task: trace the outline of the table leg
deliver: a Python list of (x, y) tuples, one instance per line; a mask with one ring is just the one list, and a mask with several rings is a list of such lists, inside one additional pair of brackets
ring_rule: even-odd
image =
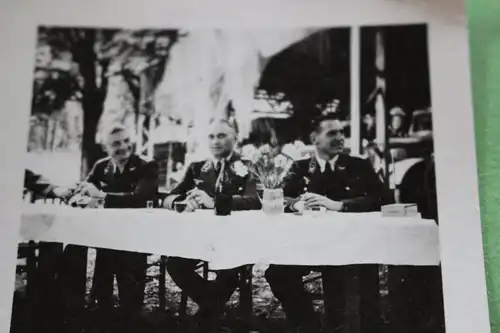
[(26, 274), (27, 278), (26, 285), (26, 295), (27, 303), (29, 306), (33, 305), (36, 298), (36, 287), (35, 285), (37, 280), (36, 277), (36, 272), (37, 266), (36, 259), (37, 261), (36, 254), (36, 247), (35, 242), (31, 241), (28, 244), (28, 248), (26, 258)]
[(161, 256), (159, 266), (159, 305), (160, 311), (165, 311), (166, 309), (166, 285), (165, 287), (166, 281), (166, 263), (167, 257), (165, 256)]
[(240, 293), (240, 309), (245, 327), (242, 331), (247, 332), (249, 331), (251, 323), (253, 309), (252, 286), (252, 265), (248, 266), (245, 266), (240, 269), (240, 281), (239, 285)]
[(186, 320), (187, 314), (187, 307), (188, 297), (187, 295), (183, 290), (181, 294), (181, 299), (178, 312), (180, 320), (183, 322)]
[(79, 326), (82, 322), (82, 316), (85, 312), (86, 304), (85, 295), (86, 297), (87, 269), (87, 260), (88, 248), (83, 246), (73, 245), (67, 245), (64, 250), (61, 262), (59, 280), (64, 298), (63, 302), (64, 302), (65, 311), (64, 316), (67, 320), (69, 326)]

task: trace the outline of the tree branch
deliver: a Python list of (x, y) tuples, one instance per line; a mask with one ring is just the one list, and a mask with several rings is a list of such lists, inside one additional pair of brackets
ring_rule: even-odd
[(140, 79), (128, 70), (122, 70), (122, 75), (129, 88), (130, 91), (134, 99), (134, 100), (139, 101), (140, 97), (140, 88), (139, 83), (140, 85)]
[(108, 86), (108, 82), (109, 80), (107, 75), (106, 74), (108, 70), (110, 64), (110, 60), (108, 59), (104, 59), (100, 61), (101, 72), (100, 83), (100, 91), (103, 104), (106, 97)]

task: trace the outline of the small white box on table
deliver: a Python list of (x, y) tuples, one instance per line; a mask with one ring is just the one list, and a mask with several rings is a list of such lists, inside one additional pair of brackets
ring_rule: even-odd
[(383, 206), (382, 205), (381, 213), (382, 211), (382, 216), (387, 217), (411, 217), (418, 216), (419, 214), (417, 204), (391, 204)]

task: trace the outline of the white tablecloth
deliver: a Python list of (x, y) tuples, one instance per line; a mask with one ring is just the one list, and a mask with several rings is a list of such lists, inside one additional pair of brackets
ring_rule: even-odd
[(72, 244), (200, 259), (210, 262), (211, 268), (221, 269), (256, 263), (267, 264), (271, 263), (301, 265), (342, 265), (366, 263), (377, 263), (393, 265), (436, 265), (440, 264), (438, 227), (434, 221), (411, 217), (397, 218), (382, 217), (380, 213), (324, 213), (313, 216), (296, 216), (292, 214), (269, 216), (260, 211), (233, 212), (230, 216), (222, 217), (214, 215), (213, 211), (200, 211), (182, 214), (161, 209), (79, 209), (62, 206), (43, 206), (29, 205), (23, 212), (21, 226), (21, 240), (51, 241)]

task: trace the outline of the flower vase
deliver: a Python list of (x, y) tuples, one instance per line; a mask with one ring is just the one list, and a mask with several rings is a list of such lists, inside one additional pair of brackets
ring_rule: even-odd
[(283, 189), (279, 188), (280, 189), (265, 189), (264, 187), (262, 197), (262, 208), (263, 212), (267, 214), (274, 215), (284, 213), (284, 196)]

